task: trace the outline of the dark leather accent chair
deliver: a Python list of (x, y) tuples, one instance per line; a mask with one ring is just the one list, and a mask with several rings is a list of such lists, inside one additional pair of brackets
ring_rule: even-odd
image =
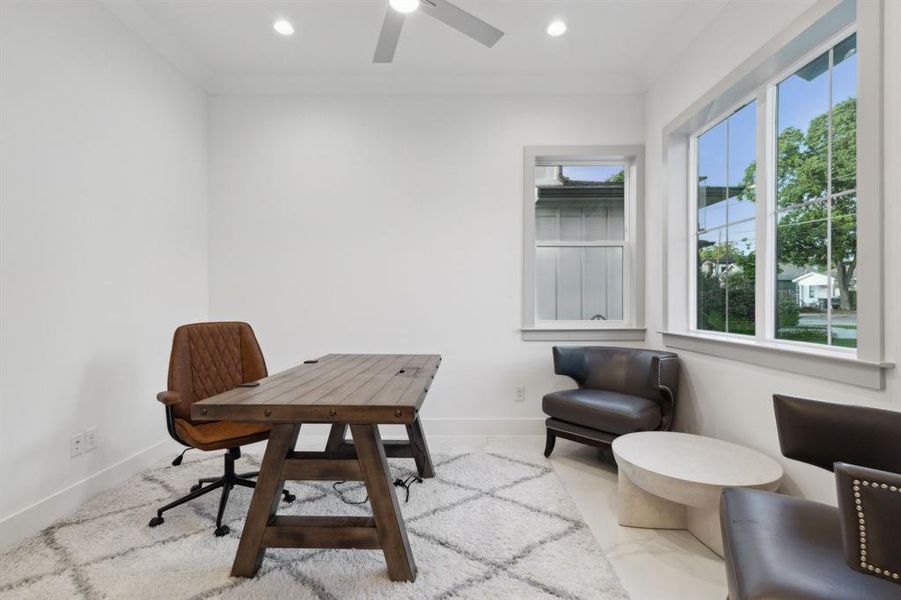
[(669, 430), (672, 426), (678, 388), (679, 366), (678, 356), (672, 353), (638, 349), (611, 347), (553, 347), (555, 373), (570, 377), (579, 385), (578, 389), (554, 392), (543, 396), (542, 409), (548, 416), (546, 423), (547, 436), (545, 456), (550, 456), (557, 436), (600, 448), (599, 453), (607, 462), (613, 463), (609, 446), (617, 436), (640, 431)]
[(808, 600), (901, 599), (901, 412), (897, 412), (775, 395), (774, 402), (778, 433), (783, 456), (835, 472), (838, 495), (838, 507), (784, 495), (750, 489), (726, 488), (721, 498), (721, 520), (730, 600)]
[[(191, 408), (193, 403), (230, 390), (242, 384), (262, 379), (268, 375), (264, 358), (252, 328), (245, 322), (212, 322), (183, 325), (176, 329), (170, 359), (167, 390), (159, 393), (156, 398), (165, 405), (166, 423), (170, 437), (188, 448), (173, 461), (173, 466), (178, 466), (185, 452), (191, 448), (206, 451), (224, 450), (224, 474), (220, 477), (202, 478), (191, 489), (189, 494), (159, 509), (156, 516), (149, 523), (150, 528), (164, 523), (164, 512), (220, 488), (221, 492), (215, 531), (216, 536), (226, 535), (230, 529), (222, 521), (230, 491), (237, 486), (254, 488), (257, 472), (235, 473), (235, 461), (241, 456), (239, 447), (267, 439), (269, 435), (269, 425), (228, 421), (196, 422), (191, 419)], [(285, 490), (283, 494), (285, 502), (291, 502), (295, 497)]]

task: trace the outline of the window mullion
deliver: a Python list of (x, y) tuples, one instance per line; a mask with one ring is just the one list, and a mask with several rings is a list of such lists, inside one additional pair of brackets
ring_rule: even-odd
[(770, 86), (762, 86), (757, 93), (756, 161), (757, 169), (755, 182), (756, 214), (755, 228), (756, 236), (755, 275), (755, 338), (759, 341), (765, 341), (774, 324), (774, 309), (771, 305), (775, 298), (775, 267), (772, 263), (774, 252), (770, 252), (769, 235), (774, 231), (770, 219), (770, 206), (774, 206), (770, 182), (771, 165), (775, 163), (774, 157), (775, 141), (775, 125), (772, 121), (773, 109), (772, 94)]
[(832, 253), (832, 173), (833, 151), (832, 145), (833, 113), (833, 82), (834, 48), (831, 48), (828, 53), (828, 97), (826, 133), (827, 139), (826, 211), (826, 241), (827, 251), (826, 255), (827, 291), (827, 320), (826, 339), (827, 345), (832, 345), (832, 302), (834, 294), (834, 279)]
[[(725, 119), (725, 159), (724, 163), (725, 169), (725, 200), (725, 226), (724, 230), (725, 238), (725, 248), (727, 252), (731, 251), (729, 232), (730, 216), (729, 156), (730, 144), (730, 116)], [(724, 271), (723, 276), (725, 280), (725, 332), (730, 333), (730, 295), (729, 274)]]

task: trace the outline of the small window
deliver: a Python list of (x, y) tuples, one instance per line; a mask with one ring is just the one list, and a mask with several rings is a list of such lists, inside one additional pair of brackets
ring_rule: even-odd
[[(578, 147), (560, 148), (560, 154), (554, 153), (555, 147), (526, 148), (525, 208), (526, 274), (524, 282), (524, 328), (552, 330), (631, 328), (634, 323), (633, 292), (630, 288), (636, 266), (633, 251), (636, 212), (638, 147), (616, 147), (611, 150), (630, 150), (633, 154), (612, 152), (608, 155), (602, 152), (606, 147)], [(599, 151), (574, 154), (579, 149)]]

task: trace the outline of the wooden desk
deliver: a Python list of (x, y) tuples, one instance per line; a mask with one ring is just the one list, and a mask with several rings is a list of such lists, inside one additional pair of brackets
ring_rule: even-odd
[[(261, 380), (259, 387), (240, 387), (193, 404), (192, 417), (196, 420), (234, 420), (272, 423), (272, 428), (232, 570), (232, 575), (250, 577), (257, 573), (267, 547), (382, 549), (392, 581), (415, 581), (416, 569), (385, 455), (413, 457), (421, 474), (432, 476), (432, 464), (417, 415), (441, 360), (439, 355), (328, 355)], [(285, 480), (353, 480), (366, 482), (373, 517), (280, 516), (276, 514)], [(294, 450), (302, 423), (332, 423), (332, 429), (325, 452), (298, 452)], [(385, 446), (379, 435), (378, 424), (405, 424), (411, 441)], [(343, 439), (349, 425), (354, 444)]]

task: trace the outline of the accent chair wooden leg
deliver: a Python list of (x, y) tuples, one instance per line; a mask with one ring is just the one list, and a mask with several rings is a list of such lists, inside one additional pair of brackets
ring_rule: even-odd
[(434, 468), (422, 427), (420, 419), (417, 417), (413, 423), (406, 426), (409, 441), (412, 447), (412, 452), (417, 468), (419, 476), (423, 478), (431, 478), (435, 477)]
[(546, 446), (544, 452), (544, 457), (549, 457), (554, 449), (556, 439), (555, 435), (551, 429), (546, 429)]
[(385, 455), (384, 448), (377, 425), (360, 425), (352, 424), (350, 428), (356, 446), (358, 459), (369, 496), (381, 546), (384, 553), (390, 579), (394, 581), (415, 581), (417, 571)]
[(300, 424), (273, 424), (264, 456), (232, 569), (231, 576), (250, 577), (255, 575), (262, 563), (265, 551), (262, 543), (266, 527), (276, 513), (283, 490), (282, 468), (288, 453), (294, 450), (300, 429)]

